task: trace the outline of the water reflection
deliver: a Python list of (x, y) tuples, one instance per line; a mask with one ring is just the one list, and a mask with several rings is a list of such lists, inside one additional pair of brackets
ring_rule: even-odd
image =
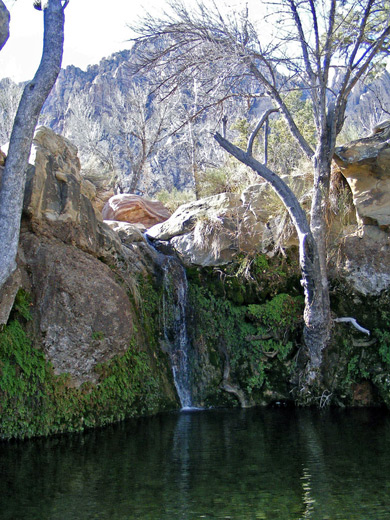
[(133, 421), (103, 430), (53, 439), (22, 443), (5, 443), (0, 445), (0, 518), (10, 520), (126, 519), (157, 520), (227, 519), (330, 520), (378, 520), (390, 518), (389, 494), (390, 488), (390, 471), (389, 417), (384, 411), (330, 412), (324, 414), (303, 410), (247, 410), (243, 411), (188, 412)]

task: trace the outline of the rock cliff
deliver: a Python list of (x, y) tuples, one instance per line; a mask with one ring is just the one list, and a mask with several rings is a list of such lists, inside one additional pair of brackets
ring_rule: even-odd
[[(134, 332), (133, 328), (134, 310), (126, 292), (126, 277), (123, 284), (118, 283), (117, 277), (130, 276), (129, 285), (138, 276), (150, 275), (156, 268), (157, 253), (138, 237), (124, 247), (119, 235), (97, 217), (90, 199), (95, 195), (88, 182), (81, 177), (77, 149), (68, 141), (44, 126), (37, 131), (34, 139), (35, 155), (35, 166), (29, 169), (24, 205), (25, 218), (21, 241), (20, 265), (23, 270), (28, 272), (29, 286), (34, 295), (37, 318), (43, 349), (55, 368), (56, 373), (67, 373), (71, 375), (73, 384), (79, 385), (87, 381), (96, 381), (97, 377), (94, 371), (96, 365), (126, 351)], [(99, 341), (93, 340), (97, 333)]]
[[(170, 346), (178, 330), (187, 336), (175, 351), (175, 357), (182, 357), (182, 345), (188, 346), (188, 378), (192, 404), (199, 406), (249, 406), (288, 402), (294, 399), (302, 405), (307, 401), (300, 391), (299, 373), (305, 362), (302, 346), (302, 300), (295, 237), (286, 227), (280, 205), (275, 204), (265, 184), (252, 185), (241, 194), (220, 194), (182, 206), (170, 218), (148, 229), (148, 235), (167, 255), (151, 247), (137, 225), (117, 220), (115, 211), (107, 215), (114, 219), (103, 221), (94, 207), (96, 189), (81, 176), (76, 146), (47, 128), (39, 129), (34, 140), (35, 165), (29, 166), (17, 270), (8, 287), (3, 291), (0, 316), (5, 324), (0, 331), (0, 435), (5, 437), (48, 434), (97, 426), (127, 417), (180, 407), (170, 368)], [(371, 198), (369, 193), (361, 204), (361, 185), (370, 193), (388, 173), (380, 156), (387, 149), (385, 134), (380, 141), (379, 130), (371, 138), (338, 149), (337, 163), (350, 184), (361, 224), (342, 228), (341, 239), (330, 246), (337, 252), (331, 266), (331, 307), (336, 316), (353, 316), (372, 333), (370, 337), (335, 322), (335, 342), (326, 354), (323, 387), (314, 390), (308, 402), (357, 406), (390, 404), (389, 359), (390, 290), (388, 229), (383, 220), (386, 210), (379, 195)], [(293, 188), (305, 204), (304, 181), (296, 177)], [(173, 249), (187, 266), (188, 281), (173, 255)], [(367, 166), (361, 150), (371, 149), (376, 142), (377, 155), (371, 153)], [(369, 188), (364, 175), (374, 184)], [(372, 217), (364, 221), (364, 211)], [(283, 255), (275, 254), (282, 247)]]
[(390, 121), (385, 121), (373, 128), (373, 134), (337, 148), (334, 159), (340, 171), (346, 179), (351, 190), (359, 228), (349, 228), (344, 230), (344, 238), (340, 246), (340, 252), (341, 268), (345, 277), (354, 287), (357, 291), (363, 294), (379, 294), (384, 290), (388, 289), (390, 282), (390, 275), (388, 267), (390, 263), (390, 147), (389, 143), (390, 133)]
[[(27, 384), (25, 392), (18, 392), (18, 401), (7, 399), (10, 394), (1, 371), (0, 399), (4, 413), (0, 423), (0, 435), (5, 436), (49, 433), (101, 424), (139, 413), (149, 413), (167, 407), (176, 407), (177, 403), (171, 375), (165, 354), (158, 348), (158, 331), (155, 325), (156, 313), (147, 315), (139, 294), (154, 293), (152, 278), (157, 283), (159, 268), (159, 254), (147, 244), (142, 235), (131, 236), (127, 232), (122, 244), (121, 236), (97, 216), (91, 201), (95, 192), (81, 176), (77, 150), (71, 143), (47, 128), (40, 128), (34, 137), (35, 165), (29, 167), (23, 214), (17, 270), (1, 302), (3, 321), (7, 320), (14, 299), (15, 303), (7, 324), (0, 334), (0, 357), (3, 368), (9, 363), (18, 367), (13, 385)], [(18, 353), (19, 348), (41, 364), (40, 375), (22, 365), (25, 354)], [(29, 428), (19, 421), (16, 407), (24, 407), (31, 416)], [(31, 399), (43, 400), (35, 411), (29, 407)], [(120, 391), (130, 392), (126, 402), (121, 402)], [(13, 337), (13, 332), (21, 323), (23, 330)], [(62, 407), (69, 409), (70, 416), (66, 418)], [(10, 350), (5, 347), (9, 341), (13, 344)], [(18, 305), (20, 299), (28, 304)], [(137, 378), (144, 379), (144, 387)]]

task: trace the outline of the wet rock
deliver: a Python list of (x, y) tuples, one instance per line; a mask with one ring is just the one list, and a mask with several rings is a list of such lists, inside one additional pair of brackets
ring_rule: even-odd
[(353, 396), (353, 406), (361, 406), (365, 407), (367, 406), (371, 406), (375, 403), (374, 396), (374, 392), (372, 384), (368, 380), (361, 383), (355, 383), (352, 388)]

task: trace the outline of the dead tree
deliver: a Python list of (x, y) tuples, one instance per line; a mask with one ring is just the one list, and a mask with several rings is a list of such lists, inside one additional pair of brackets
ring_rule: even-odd
[[(223, 14), (213, 2), (210, 6), (200, 2), (197, 9), (187, 9), (183, 2), (173, 0), (170, 5), (172, 10), (165, 19), (145, 18), (139, 32), (138, 45), (145, 43), (145, 51), (139, 66), (159, 70), (164, 88), (196, 80), (203, 87), (204, 97), (216, 100), (230, 90), (236, 94), (266, 95), (285, 120), (290, 131), (305, 156), (312, 161), (314, 172), (313, 194), (309, 226), (303, 211), (276, 174), (254, 159), (250, 148), (245, 152), (235, 147), (225, 138), (216, 133), (215, 138), (224, 149), (257, 172), (270, 183), (288, 209), (300, 238), (300, 254), (303, 283), (306, 301), (304, 316), (305, 325), (304, 334), (309, 360), (306, 375), (307, 384), (319, 380), (323, 351), (330, 343), (332, 323), (330, 309), (326, 257), (326, 208), (329, 196), (331, 164), (337, 137), (343, 126), (348, 98), (355, 84), (368, 73), (388, 48), (390, 31), (385, 2), (377, 0), (348, 0), (341, 2), (334, 0), (278, 0), (270, 5), (266, 21), (274, 27), (274, 37), (265, 41), (261, 38), (262, 32), (252, 21), (247, 7), (242, 13)], [(284, 99), (285, 93), (299, 87), (312, 101), (317, 144), (314, 148), (306, 141)], [(176, 63), (176, 73), (165, 74)]]
[(33, 136), (42, 107), (54, 84), (60, 71), (63, 51), (64, 29), (64, 10), (69, 0), (48, 0), (43, 8), (44, 18), (44, 42), (41, 62), (33, 79), (25, 87), (15, 118), (11, 135), (6, 164), (2, 176), (0, 190), (0, 290), (16, 267), (15, 261), (17, 252), (27, 167)]

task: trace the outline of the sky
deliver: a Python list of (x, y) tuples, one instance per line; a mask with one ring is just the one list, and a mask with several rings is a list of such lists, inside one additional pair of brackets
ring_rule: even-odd
[[(166, 0), (70, 0), (65, 12), (65, 32), (64, 53), (62, 66), (74, 65), (84, 70), (90, 64), (98, 63), (103, 58), (109, 56), (113, 53), (131, 47), (129, 40), (132, 34), (127, 25), (135, 22), (147, 11), (151, 14), (160, 15), (167, 7)], [(9, 77), (15, 81), (23, 81), (32, 79), (39, 64), (42, 50), (43, 28), (43, 13), (33, 8), (33, 0), (3, 0), (11, 14), (10, 37), (0, 54), (0, 78)], [(248, 4), (253, 12), (259, 13), (259, 0), (215, 0), (218, 7), (223, 10), (242, 7), (243, 3)], [(185, 0), (185, 3), (192, 3), (197, 0)]]
[[(65, 12), (65, 36), (63, 66), (74, 65), (84, 69), (90, 64), (98, 63), (104, 57), (108, 56), (117, 51), (129, 48), (132, 44), (127, 40), (132, 36), (127, 24), (134, 22), (144, 12), (143, 5), (147, 4), (147, 9), (152, 12), (158, 12), (164, 4), (164, 0), (149, 0), (145, 3), (141, 0), (70, 0)], [(0, 78), (9, 77), (15, 81), (22, 81), (31, 79), (34, 75), (41, 57), (43, 32), (43, 16), (41, 12), (33, 8), (33, 0), (3, 0), (11, 14), (10, 37), (0, 54)]]

